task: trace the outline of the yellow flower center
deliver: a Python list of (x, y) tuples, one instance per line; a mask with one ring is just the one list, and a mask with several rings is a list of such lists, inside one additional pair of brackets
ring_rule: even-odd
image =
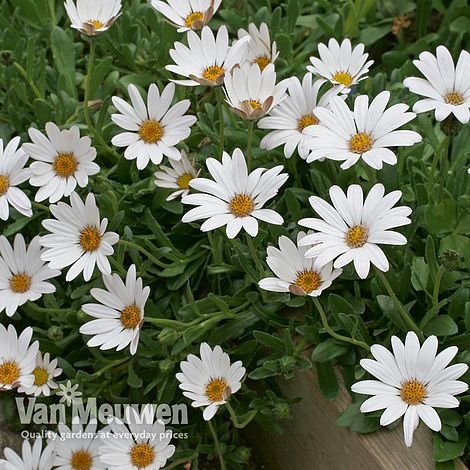
[(410, 405), (417, 405), (423, 402), (427, 395), (426, 388), (421, 382), (415, 380), (411, 380), (402, 384), (402, 387), (400, 391), (400, 395), (403, 401)]
[(143, 444), (138, 444), (133, 446), (130, 452), (131, 461), (134, 466), (138, 468), (144, 468), (150, 465), (154, 462), (155, 458), (155, 453), (154, 449), (150, 445), (146, 443), (141, 443)]
[(2, 363), (0, 366), (0, 384), (13, 385), (19, 380), (20, 376), (20, 371), (19, 367), (17, 363), (12, 361)]
[(147, 120), (142, 123), (140, 127), (138, 132), (142, 140), (147, 143), (152, 144), (157, 142), (163, 137), (164, 130), (163, 126), (158, 122), (154, 120)]
[(185, 22), (186, 27), (193, 29), (193, 27), (194, 23), (198, 23), (194, 26), (199, 28), (201, 23), (203, 22), (204, 17), (204, 13), (198, 11), (190, 14), (186, 17)]
[(271, 61), (270, 57), (266, 56), (260, 56), (253, 60), (253, 64), (254, 63), (258, 64), (259, 67), (262, 72), (271, 62)]
[(214, 82), (221, 76), (225, 73), (225, 71), (222, 67), (215, 65), (207, 68), (203, 71), (202, 75), (206, 80)]
[(46, 384), (48, 380), (49, 376), (48, 372), (46, 369), (37, 367), (33, 372), (35, 378), (34, 385), (38, 386), (42, 386)]
[(85, 22), (86, 24), (93, 25), (95, 29), (100, 29), (104, 27), (105, 26), (104, 23), (99, 20), (93, 19), (95, 20), (91, 19)]
[(5, 175), (1, 175), (0, 173), (0, 196), (2, 196), (6, 194), (10, 186), (9, 178)]
[(120, 318), (121, 323), (125, 329), (135, 329), (141, 322), (141, 313), (140, 308), (135, 305), (131, 305), (124, 308), (121, 313)]
[(31, 285), (31, 278), (28, 274), (24, 273), (19, 273), (12, 276), (9, 281), (11, 290), (15, 293), (25, 293), (30, 289)]
[(261, 103), (257, 100), (245, 100), (241, 103), (243, 104), (245, 103), (251, 106), (252, 110), (255, 110), (260, 108), (261, 107)]
[(346, 235), (346, 242), (349, 247), (354, 248), (359, 248), (365, 245), (368, 239), (368, 228), (361, 225), (356, 225), (349, 229)]
[(307, 294), (308, 294), (315, 290), (319, 288), (321, 284), (321, 279), (320, 275), (316, 271), (310, 270), (306, 270), (299, 272), (297, 277), (295, 281), (295, 285), (299, 287)]
[(82, 449), (78, 451), (73, 452), (70, 462), (70, 465), (73, 470), (90, 470), (93, 465), (93, 459), (88, 451)]
[(355, 153), (360, 154), (364, 153), (372, 148), (373, 143), (373, 139), (369, 134), (365, 133), (357, 133), (351, 137), (349, 143), (349, 147), (350, 151)]
[(459, 93), (454, 91), (449, 93), (445, 96), (445, 102), (449, 104), (456, 105), (460, 105), (464, 103), (464, 97)]
[(208, 399), (213, 402), (217, 402), (221, 401), (226, 398), (226, 391), (229, 387), (225, 379), (221, 378), (215, 378), (210, 381), (206, 386), (205, 393)]
[(193, 179), (193, 175), (189, 173), (184, 173), (183, 175), (179, 176), (179, 178), (177, 180), (178, 187), (181, 189), (189, 189), (189, 184), (192, 179)]
[(333, 80), (345, 86), (349, 86), (352, 82), (353, 78), (348, 72), (341, 71), (337, 71), (333, 77)]
[(73, 153), (60, 153), (56, 158), (53, 164), (53, 168), (56, 174), (61, 177), (66, 178), (74, 174), (78, 166), (78, 162)]
[(229, 204), (230, 210), (235, 217), (246, 217), (252, 213), (254, 209), (254, 201), (251, 196), (244, 194), (238, 194), (233, 197)]
[(302, 132), (304, 128), (305, 128), (312, 125), (316, 125), (319, 123), (319, 119), (312, 113), (313, 114), (308, 114), (301, 117), (298, 121), (298, 129), (301, 133)]
[(80, 236), (80, 244), (83, 250), (87, 252), (91, 252), (95, 251), (100, 247), (101, 239), (101, 235), (97, 227), (93, 226), (87, 226), (81, 231)]

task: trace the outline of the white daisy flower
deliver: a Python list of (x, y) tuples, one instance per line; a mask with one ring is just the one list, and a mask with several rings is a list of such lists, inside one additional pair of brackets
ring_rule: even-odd
[(176, 27), (178, 32), (186, 32), (190, 30), (198, 30), (208, 24), (220, 6), (222, 0), (170, 0), (164, 1), (156, 0), (152, 0), (151, 4), (154, 8), (165, 16)]
[(246, 51), (248, 45), (249, 37), (243, 38), (230, 47), (227, 27), (224, 25), (219, 28), (216, 38), (209, 27), (206, 26), (202, 29), (201, 38), (193, 31), (189, 31), (187, 35), (188, 43), (188, 47), (179, 42), (175, 42), (174, 47), (169, 52), (176, 65), (168, 65), (164, 68), (172, 72), (189, 78), (189, 80), (171, 80), (176, 83), (187, 86), (196, 86), (200, 84), (207, 86), (217, 86), (223, 84), (225, 73), (231, 71), (234, 66), (240, 63)]
[(458, 352), (458, 348), (453, 345), (436, 355), (439, 343), (435, 336), (428, 337), (421, 347), (417, 335), (410, 331), (406, 335), (405, 345), (396, 335), (391, 338), (393, 353), (381, 345), (376, 344), (371, 347), (371, 352), (375, 359), (364, 359), (360, 361), (361, 366), (379, 380), (366, 380), (358, 382), (351, 387), (352, 391), (359, 394), (374, 395), (361, 405), (361, 412), (370, 412), (385, 409), (380, 420), (381, 425), (386, 426), (392, 423), (404, 415), (403, 425), (405, 445), (411, 447), (413, 440), (413, 434), (421, 419), (432, 431), (441, 431), (441, 420), (434, 408), (454, 408), (459, 406), (459, 401), (453, 396), (468, 390), (468, 384), (457, 380), (468, 370), (467, 364), (455, 364), (447, 367)]
[(289, 159), (297, 148), (301, 158), (306, 159), (309, 151), (305, 144), (311, 137), (302, 132), (309, 126), (316, 125), (320, 122), (316, 114), (316, 107), (328, 108), (330, 99), (338, 93), (338, 88), (333, 88), (327, 91), (319, 98), (319, 90), (325, 82), (319, 79), (312, 83), (312, 74), (308, 73), (303, 76), (302, 85), (297, 77), (291, 77), (288, 89), (288, 97), (270, 112), (270, 116), (264, 117), (258, 122), (259, 129), (273, 129), (273, 131), (267, 134), (260, 143), (260, 147), (267, 150), (271, 150), (284, 144), (284, 156)]
[(36, 366), (33, 372), (35, 378), (33, 386), (29, 388), (21, 387), (17, 390), (21, 393), (25, 393), (37, 397), (41, 395), (44, 396), (50, 396), (50, 391), (58, 388), (57, 384), (54, 380), (54, 378), (62, 374), (62, 369), (58, 368), (58, 360), (56, 359), (50, 361), (50, 353), (45, 353), (44, 358), (39, 350), (36, 360)]
[(219, 407), (226, 403), (230, 396), (238, 391), (241, 387), (241, 381), (245, 375), (246, 370), (243, 366), (241, 360), (231, 364), (229, 355), (222, 350), (220, 346), (215, 346), (213, 350), (207, 343), (200, 344), (200, 358), (192, 354), (188, 355), (187, 360), (180, 363), (181, 373), (176, 373), (176, 378), (180, 383), (179, 387), (183, 390), (183, 395), (192, 400), (192, 407), (205, 407), (203, 414), (203, 418), (208, 421), (215, 415)]
[(112, 437), (104, 441), (100, 449), (100, 457), (108, 470), (156, 470), (165, 466), (167, 461), (175, 452), (175, 446), (170, 444), (172, 437), (172, 430), (166, 430), (164, 425), (155, 418), (155, 408), (151, 405), (146, 405), (140, 414), (129, 406), (125, 408), (126, 424), (113, 418), (109, 426)]
[(96, 205), (94, 194), (89, 193), (84, 204), (78, 194), (74, 192), (70, 197), (70, 205), (63, 202), (50, 206), (51, 212), (56, 219), (43, 220), (42, 225), (51, 233), (40, 237), (40, 244), (47, 249), (41, 255), (42, 260), (48, 262), (51, 269), (62, 269), (71, 266), (66, 276), (67, 281), (73, 280), (83, 271), (84, 281), (90, 281), (96, 264), (103, 274), (111, 274), (111, 268), (107, 257), (114, 253), (113, 245), (118, 242), (119, 236), (113, 232), (106, 232), (108, 221), (105, 217), (100, 221), (99, 209)]
[(243, 118), (253, 120), (258, 119), (267, 113), (276, 106), (286, 97), (285, 91), (289, 83), (289, 79), (283, 80), (276, 85), (276, 73), (273, 64), (270, 64), (261, 71), (259, 66), (255, 64), (244, 63), (239, 67), (234, 67), (231, 72), (227, 72), (225, 76), (224, 87), (227, 102), (234, 112)]
[(385, 110), (390, 98), (390, 93), (385, 91), (378, 94), (369, 105), (369, 99), (367, 95), (358, 96), (354, 103), (354, 111), (350, 110), (347, 104), (339, 97), (333, 97), (330, 101), (330, 109), (322, 108), (316, 108), (316, 114), (322, 123), (317, 126), (310, 126), (303, 131), (310, 137), (305, 144), (311, 151), (307, 158), (308, 163), (325, 157), (334, 160), (345, 161), (340, 165), (342, 169), (348, 169), (361, 159), (368, 165), (377, 170), (382, 168), (384, 162), (393, 165), (397, 163), (397, 156), (387, 147), (410, 146), (421, 141), (422, 137), (417, 132), (397, 129), (415, 118), (416, 114), (407, 111), (409, 106), (401, 103), (392, 106)]
[(346, 194), (336, 185), (331, 187), (329, 192), (333, 206), (317, 196), (312, 196), (308, 199), (312, 207), (321, 218), (305, 218), (299, 221), (301, 225), (317, 231), (304, 237), (299, 242), (300, 246), (314, 245), (305, 253), (306, 257), (316, 257), (317, 266), (322, 266), (334, 260), (334, 268), (342, 268), (353, 260), (355, 269), (360, 278), (365, 279), (370, 271), (370, 261), (381, 271), (386, 272), (389, 268), (389, 263), (379, 244), (396, 245), (404, 245), (408, 242), (403, 235), (388, 229), (406, 225), (412, 223), (408, 217), (411, 213), (411, 209), (405, 206), (393, 207), (401, 197), (401, 191), (394, 191), (386, 195), (383, 184), (377, 184), (372, 187), (364, 202), (362, 188), (358, 185), (349, 186)]
[(175, 92), (175, 85), (171, 82), (164, 89), (161, 95), (156, 84), (150, 84), (146, 104), (135, 85), (129, 85), (128, 90), (132, 106), (119, 97), (112, 97), (113, 103), (121, 114), (113, 114), (112, 119), (118, 126), (128, 131), (116, 135), (112, 140), (112, 144), (119, 147), (127, 147), (123, 156), (129, 160), (137, 159), (137, 168), (142, 169), (146, 167), (150, 160), (155, 164), (161, 164), (164, 155), (170, 159), (181, 160), (181, 152), (175, 146), (191, 134), (190, 128), (197, 120), (196, 116), (185, 115), (190, 105), (190, 100), (183, 100), (171, 106)]
[(91, 140), (88, 136), (80, 137), (79, 127), (74, 126), (69, 130), (60, 130), (56, 124), (48, 122), (45, 127), (47, 137), (36, 129), (31, 128), (27, 131), (33, 143), (23, 143), (23, 150), (35, 161), (30, 165), (31, 175), (29, 181), (31, 185), (40, 188), (35, 197), (38, 202), (48, 199), (50, 203), (55, 203), (64, 197), (68, 197), (78, 186), (83, 188), (87, 186), (89, 176), (97, 174), (101, 169), (94, 161), (96, 157), (96, 149), (91, 146)]
[(369, 72), (369, 68), (373, 64), (373, 60), (367, 61), (369, 55), (364, 52), (364, 44), (359, 44), (353, 48), (349, 39), (344, 39), (340, 45), (335, 38), (331, 38), (327, 46), (321, 42), (318, 46), (320, 58), (314, 57), (310, 58), (312, 65), (307, 66), (307, 70), (336, 86), (342, 93), (349, 93), (354, 85), (367, 78), (366, 74)]
[(142, 277), (136, 278), (136, 268), (134, 264), (128, 270), (125, 284), (117, 274), (110, 276), (102, 276), (106, 289), (93, 288), (90, 293), (100, 304), (86, 304), (81, 307), (83, 311), (96, 319), (89, 322), (80, 327), (80, 333), (93, 336), (86, 344), (90, 347), (100, 346), (101, 350), (115, 349), (119, 351), (130, 345), (130, 351), (133, 356), (136, 352), (140, 335), (140, 330), (144, 320), (144, 308), (150, 292), (150, 287), (143, 287)]
[(0, 459), (0, 469), (5, 470), (51, 470), (55, 459), (54, 448), (54, 444), (52, 442), (43, 449), (42, 446), (42, 439), (38, 437), (32, 446), (29, 441), (24, 440), (22, 446), (22, 451), (21, 456), (9, 448), (4, 448), (4, 453), (5, 459)]
[(85, 34), (92, 36), (99, 34), (109, 29), (120, 15), (121, 6), (121, 0), (76, 0), (75, 4), (73, 0), (65, 0), (65, 8), (71, 22), (72, 28), (76, 29)]
[(26, 249), (25, 241), (21, 233), (15, 236), (13, 248), (4, 236), (0, 236), (0, 312), (6, 310), (6, 315), (12, 317), (19, 307), (29, 301), (36, 301), (44, 294), (54, 293), (56, 290), (55, 286), (47, 281), (52, 278), (60, 275), (60, 271), (50, 269), (41, 259), (41, 254), (40, 237), (36, 236)]
[(196, 171), (194, 165), (194, 161), (190, 162), (184, 150), (181, 151), (182, 157), (181, 161), (168, 160), (172, 168), (161, 165), (158, 171), (154, 173), (156, 186), (163, 188), (177, 189), (173, 192), (165, 199), (168, 201), (175, 199), (179, 197), (183, 197), (189, 194), (190, 182), (199, 175), (200, 170)]
[(0, 139), (0, 219), (6, 221), (9, 217), (9, 204), (24, 216), (31, 217), (32, 213), (31, 202), (24, 192), (16, 186), (27, 180), (30, 175), (29, 169), (23, 168), (29, 158), (22, 149), (17, 149), (20, 142), (20, 137), (14, 137), (7, 145), (4, 150), (3, 139)]
[(22, 332), (19, 337), (14, 326), (9, 325), (7, 330), (4, 325), (0, 324), (0, 390), (10, 390), (19, 386), (29, 388), (34, 384), (35, 378), (33, 372), (35, 368), (36, 358), (39, 348), (39, 344), (37, 340), (31, 344), (33, 330), (30, 326)]
[(299, 242), (307, 235), (301, 231), (297, 237), (297, 244), (291, 241), (288, 237), (284, 236), (279, 237), (279, 249), (270, 245), (267, 249), (267, 256), (266, 261), (268, 265), (277, 277), (271, 277), (265, 278), (259, 281), (259, 287), (268, 291), (281, 292), (289, 292), (296, 295), (308, 295), (314, 297), (321, 295), (324, 290), (331, 286), (332, 282), (341, 274), (342, 269), (333, 269), (333, 263), (330, 262), (323, 266), (317, 266), (315, 258), (307, 258), (305, 254), (309, 247), (299, 246)]
[(466, 124), (470, 119), (470, 53), (462, 49), (456, 66), (448, 49), (443, 46), (438, 46), (436, 50), (436, 56), (427, 51), (420, 54), (419, 59), (412, 62), (421, 72), (425, 78), (409, 77), (404, 80), (404, 85), (412, 92), (425, 97), (413, 105), (413, 112), (420, 113), (435, 110), (435, 117), (437, 121), (442, 121), (452, 113), (461, 123)]
[(82, 397), (83, 393), (79, 389), (79, 383), (72, 386), (72, 382), (69, 380), (67, 380), (66, 384), (59, 384), (59, 391), (56, 392), (56, 395), (61, 397), (59, 401), (60, 403), (64, 403), (68, 406), (71, 406), (73, 404), (78, 404), (82, 401)]
[(225, 225), (228, 238), (233, 239), (243, 227), (250, 236), (255, 237), (258, 232), (258, 219), (276, 225), (282, 225), (283, 219), (278, 213), (271, 209), (263, 209), (264, 204), (278, 193), (279, 188), (284, 184), (288, 177), (286, 173), (280, 173), (284, 167), (277, 166), (270, 169), (258, 168), (249, 174), (244, 155), (240, 149), (235, 149), (232, 158), (224, 151), (221, 163), (213, 158), (206, 159), (207, 168), (214, 179), (196, 178), (190, 182), (190, 187), (207, 194), (190, 194), (182, 199), (183, 204), (199, 206), (190, 210), (183, 216), (182, 221), (187, 223), (202, 219), (207, 219), (201, 226), (201, 231), (210, 231)]
[(250, 23), (248, 27), (248, 31), (242, 28), (238, 30), (238, 38), (241, 39), (248, 36), (250, 38), (247, 50), (243, 60), (252, 64), (257, 63), (262, 72), (269, 63), (274, 64), (279, 54), (277, 51), (276, 41), (271, 44), (269, 31), (266, 23), (262, 23), (258, 29), (254, 23)]

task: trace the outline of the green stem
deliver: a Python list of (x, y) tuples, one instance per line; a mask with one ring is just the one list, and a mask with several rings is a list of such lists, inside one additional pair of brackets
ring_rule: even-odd
[(230, 414), (233, 425), (238, 429), (242, 429), (246, 427), (254, 418), (257, 414), (257, 410), (253, 410), (249, 412), (247, 417), (244, 421), (240, 422), (239, 423), (238, 418), (235, 412), (231, 406), (229, 402), (228, 403), (227, 401), (226, 406)]
[[(254, 261), (259, 275), (259, 280), (263, 278), (265, 270), (259, 258), (256, 250), (254, 245), (252, 237), (250, 235), (246, 234), (246, 239), (250, 254)], [(266, 302), (267, 298), (267, 294), (265, 290), (261, 290), (262, 299)]]
[(149, 259), (156, 265), (160, 267), (165, 268), (169, 267), (169, 265), (161, 261), (153, 255), (147, 250), (139, 245), (130, 241), (120, 239), (118, 243), (123, 246), (124, 246), (135, 249), (143, 254)]
[(361, 348), (369, 352), (371, 348), (365, 343), (346, 336), (341, 335), (337, 333), (329, 326), (326, 314), (321, 304), (317, 298), (313, 296), (313, 301), (322, 321), (323, 328), (334, 338)]
[(253, 133), (254, 123), (252, 120), (248, 120), (247, 123), (248, 132), (247, 137), (247, 162), (248, 170), (250, 171), (252, 167), (252, 149)]
[(214, 440), (215, 447), (219, 458), (221, 470), (226, 470), (226, 466), (223, 454), (222, 453), (221, 449), (216, 430), (211, 420), (209, 420), (208, 423), (209, 428)]
[(86, 79), (85, 85), (84, 106), (84, 115), (85, 121), (87, 125), (89, 133), (91, 133), (93, 129), (93, 125), (89, 113), (89, 103), (90, 97), (92, 76), (94, 67), (95, 52), (96, 46), (95, 40), (92, 37), (90, 40), (90, 49), (88, 63)]
[(33, 81), (29, 79), (28, 75), (26, 71), (18, 62), (14, 62), (13, 66), (16, 68), (25, 81), (30, 87), (33, 92), (38, 99), (42, 99), (43, 97), (41, 93)]
[(32, 201), (32, 206), (36, 208), (42, 210), (46, 212), (50, 212), (50, 208), (42, 204), (38, 203), (34, 201)]
[(196, 460), (199, 452), (195, 452), (194, 454), (186, 458), (184, 458), (177, 460), (166, 466), (165, 465), (165, 470), (169, 470), (175, 468), (185, 468), (187, 467), (183, 464), (187, 464), (190, 463)]
[(219, 145), (221, 155), (224, 150), (224, 134), (225, 130), (224, 111), (224, 96), (222, 88), (220, 86), (215, 88), (215, 92), (217, 100), (217, 105), (219, 117)]
[(441, 266), (440, 266), (436, 274), (433, 291), (433, 303), (436, 304), (439, 302), (439, 294), (440, 286), (443, 274), (444, 274), (445, 270), (446, 269)]
[(441, 151), (443, 155), (447, 155), (448, 149), (449, 147), (450, 137), (446, 136), (436, 150), (434, 154), (431, 166), (431, 170), (429, 174), (426, 186), (428, 197), (430, 200), (430, 196), (434, 182), (434, 177), (437, 167)]

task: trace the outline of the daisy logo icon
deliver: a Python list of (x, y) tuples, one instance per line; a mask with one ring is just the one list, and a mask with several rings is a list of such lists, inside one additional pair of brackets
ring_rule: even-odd
[(59, 403), (65, 403), (69, 408), (73, 404), (77, 404), (81, 402), (83, 393), (78, 390), (79, 386), (78, 384), (73, 385), (69, 379), (64, 386), (64, 384), (59, 384), (59, 390), (56, 395), (61, 396)]

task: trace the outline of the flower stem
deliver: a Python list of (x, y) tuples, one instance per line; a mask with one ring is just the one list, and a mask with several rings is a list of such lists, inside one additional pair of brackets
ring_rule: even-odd
[(221, 449), (216, 430), (211, 420), (209, 420), (208, 423), (209, 428), (213, 437), (216, 450), (219, 457), (220, 464), (221, 470), (226, 470), (226, 466), (224, 458)]
[(27, 73), (25, 69), (17, 62), (14, 62), (13, 66), (16, 68), (25, 81), (30, 87), (33, 92), (38, 99), (42, 99), (43, 97), (41, 93), (33, 81), (29, 78)]
[(165, 268), (171, 266), (165, 263), (164, 263), (157, 258), (153, 255), (147, 250), (139, 245), (133, 242), (126, 240), (120, 239), (118, 243), (123, 246), (124, 246), (135, 249), (143, 254), (149, 259), (156, 265), (160, 267)]
[(96, 44), (94, 39), (92, 37), (90, 40), (90, 47), (86, 79), (85, 85), (84, 108), (84, 115), (85, 121), (87, 125), (89, 133), (93, 130), (93, 125), (89, 113), (89, 103), (90, 97), (92, 76), (94, 68), (94, 64)]
[(215, 92), (217, 101), (217, 105), (219, 116), (219, 145), (221, 155), (224, 150), (224, 133), (225, 129), (224, 112), (224, 96), (222, 88), (220, 86), (215, 88)]
[(435, 151), (431, 165), (431, 169), (427, 181), (426, 188), (428, 196), (428, 199), (431, 193), (434, 181), (434, 177), (437, 167), (440, 155), (447, 155), (450, 141), (450, 137), (446, 136)]
[(254, 418), (257, 414), (257, 410), (253, 410), (249, 412), (247, 417), (244, 421), (240, 422), (239, 423), (238, 418), (235, 412), (229, 402), (228, 403), (227, 401), (226, 406), (230, 414), (233, 425), (238, 429), (242, 429), (246, 427)]
[(247, 123), (248, 132), (247, 137), (247, 163), (248, 169), (250, 172), (252, 165), (252, 149), (253, 133), (254, 123), (252, 120), (248, 120)]
[[(252, 237), (250, 235), (246, 234), (246, 239), (250, 254), (254, 261), (259, 275), (259, 278), (262, 279), (264, 275), (264, 268), (260, 260), (254, 245)], [(266, 292), (263, 290), (261, 290), (262, 297), (265, 302), (266, 300)]]

